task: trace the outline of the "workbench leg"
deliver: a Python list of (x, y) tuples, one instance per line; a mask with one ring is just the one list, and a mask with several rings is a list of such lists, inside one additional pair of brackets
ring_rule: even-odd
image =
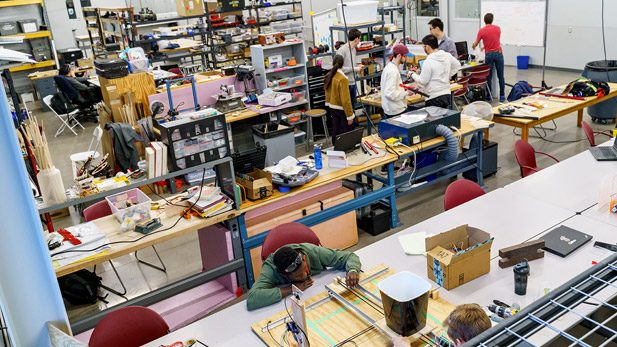
[[(402, 225), (399, 220), (398, 215), (396, 204), (396, 189), (388, 198), (391, 211), (391, 228), (395, 228)], [(395, 186), (394, 163), (395, 162), (391, 162), (387, 164), (388, 178), (388, 185), (396, 187)]]
[(451, 91), (450, 97), (451, 95), (450, 101), (450, 105), (449, 109), (454, 110), (456, 110), (455, 105), (454, 92)]
[(478, 137), (478, 141), (479, 143), (476, 150), (477, 150), (476, 169), (476, 173), (477, 181), (478, 185), (482, 187), (483, 189), (487, 189), (487, 188), (484, 184), (484, 180), (482, 168), (483, 162), (483, 146), (484, 132), (482, 131), (478, 131), (480, 132), (477, 132)]
[[(252, 264), (250, 251), (251, 250), (243, 247), (243, 253), (245, 265), (246, 273), (246, 279), (248, 283), (249, 289), (255, 281), (253, 272), (252, 268)], [(244, 216), (244, 214), (237, 217), (238, 228), (240, 232), (240, 237), (242, 242), (248, 239), (247, 231)]]
[(582, 126), (583, 114), (583, 109), (579, 109), (577, 115), (577, 127), (581, 127)]
[(488, 128), (483, 131), (484, 136), (484, 140), (485, 138), (488, 142), (489, 138), (489, 128)]
[(529, 136), (529, 127), (525, 126), (523, 127), (522, 128), (521, 135), (521, 139), (527, 142), (528, 142)]
[[(232, 242), (233, 252), (234, 259), (240, 259), (245, 260), (244, 255), (242, 249), (242, 243), (240, 233), (241, 228), (246, 230), (243, 217), (242, 218), (242, 222), (240, 222), (239, 217), (230, 219), (226, 222), (227, 226), (231, 233), (232, 238)], [(238, 270), (237, 272), (238, 284), (242, 289), (243, 292), (248, 292), (248, 287), (246, 274), (246, 270), (244, 271)], [(250, 256), (248, 259), (250, 260)]]

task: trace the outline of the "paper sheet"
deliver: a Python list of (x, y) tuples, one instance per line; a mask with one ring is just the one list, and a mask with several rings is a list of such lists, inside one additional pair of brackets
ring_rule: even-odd
[(399, 243), (400, 243), (404, 251), (408, 255), (422, 255), (426, 256), (425, 243), (425, 239), (432, 236), (432, 234), (428, 234), (425, 232), (419, 232), (415, 233), (398, 236)]

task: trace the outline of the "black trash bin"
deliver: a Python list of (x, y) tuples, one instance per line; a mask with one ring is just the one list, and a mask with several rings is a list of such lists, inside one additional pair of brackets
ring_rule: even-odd
[[(601, 60), (587, 63), (583, 72), (583, 77), (591, 79), (595, 79), (607, 82), (617, 82), (617, 60)], [(615, 121), (615, 115), (617, 112), (617, 97), (612, 98), (588, 107), (587, 110), (593, 121), (605, 124)]]

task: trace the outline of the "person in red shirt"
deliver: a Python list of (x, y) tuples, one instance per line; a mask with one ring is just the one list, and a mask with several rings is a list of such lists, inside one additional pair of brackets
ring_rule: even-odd
[(493, 67), (495, 67), (497, 71), (497, 75), (499, 82), (499, 98), (500, 102), (505, 102), (505, 90), (504, 67), (504, 59), (500, 42), (501, 30), (499, 26), (493, 25), (493, 13), (487, 13), (484, 17), (485, 27), (481, 28), (478, 33), (477, 38), (471, 48), (475, 49), (482, 39), (483, 40), (485, 53), (485, 63), (490, 66), (490, 72), (488, 76), (488, 89), (491, 90)]

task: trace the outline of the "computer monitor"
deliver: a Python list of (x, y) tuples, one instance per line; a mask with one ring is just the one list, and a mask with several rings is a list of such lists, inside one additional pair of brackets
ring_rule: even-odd
[(423, 59), (418, 61), (420, 68), (421, 70), (423, 67), (423, 65), (426, 59)]
[(468, 54), (468, 46), (466, 41), (461, 41), (463, 42), (456, 42), (455, 45), (459, 59), (467, 59)]

